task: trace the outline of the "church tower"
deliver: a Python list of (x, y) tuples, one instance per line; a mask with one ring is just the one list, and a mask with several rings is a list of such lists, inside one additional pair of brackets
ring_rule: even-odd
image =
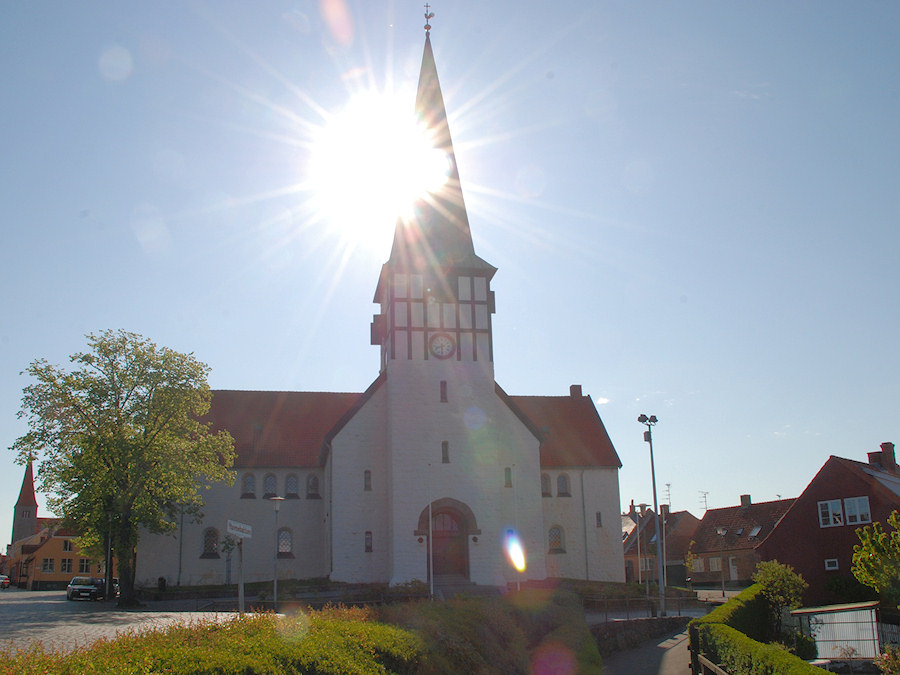
[(32, 462), (28, 461), (26, 468), (19, 496), (15, 505), (12, 530), (11, 544), (21, 539), (35, 534), (37, 529), (37, 503), (35, 494)]
[[(494, 381), (492, 319), (496, 307), (490, 283), (497, 270), (475, 253), (447, 117), (430, 38), (428, 24), (415, 104), (416, 116), (429, 135), (431, 147), (440, 150), (447, 162), (446, 182), (439, 188), (419, 199), (411, 216), (397, 220), (390, 257), (381, 270), (374, 299), (381, 309), (372, 322), (371, 343), (379, 346), (384, 439), (383, 472), (388, 487), (387, 503), (389, 554), (386, 563), (391, 584), (417, 579), (466, 581), (499, 586), (516, 578), (502, 552), (504, 534), (518, 532), (518, 516), (530, 523), (532, 541), (540, 538), (539, 441), (499, 395)], [(535, 573), (543, 575), (543, 565), (537, 564)]]
[(411, 216), (399, 220), (396, 226), (390, 259), (383, 267), (373, 300), (381, 305), (381, 313), (375, 316), (372, 325), (372, 343), (381, 347), (381, 370), (404, 369), (406, 364), (433, 361), (441, 363), (478, 364), (486, 377), (493, 378), (493, 355), (491, 317), (494, 311), (494, 297), (489, 285), (496, 269), (475, 254), (445, 108), (428, 31), (426, 38), (415, 107), (417, 118), (426, 129), (432, 146), (443, 154), (447, 162), (447, 180), (438, 190), (420, 198)]

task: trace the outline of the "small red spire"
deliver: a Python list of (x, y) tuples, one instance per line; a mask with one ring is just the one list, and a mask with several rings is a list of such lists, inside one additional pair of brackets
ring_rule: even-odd
[(34, 485), (33, 466), (30, 460), (27, 465), (22, 485), (16, 506), (30, 506), (37, 507), (37, 502), (35, 494)]

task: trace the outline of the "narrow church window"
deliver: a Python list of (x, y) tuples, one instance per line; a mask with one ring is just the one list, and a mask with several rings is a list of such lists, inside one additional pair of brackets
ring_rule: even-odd
[(274, 474), (267, 474), (264, 479), (264, 498), (271, 498), (276, 496), (277, 490), (277, 480)]
[(442, 380), (440, 383), (440, 402), (448, 402), (448, 386), (446, 380)]
[(471, 298), (471, 277), (461, 276), (458, 279), (459, 300), (464, 301), (469, 301)]
[(294, 558), (292, 550), (293, 549), (292, 542), (293, 539), (292, 532), (289, 528), (279, 528), (277, 535), (277, 549), (279, 558)]
[(255, 498), (255, 476), (251, 473), (243, 475), (241, 486), (242, 495), (241, 496), (242, 499), (251, 499)]
[(557, 478), (557, 497), (570, 497), (569, 486), (569, 479), (567, 474), (560, 474)]
[(200, 557), (203, 558), (219, 558), (218, 548), (219, 546), (219, 536), (218, 531), (214, 528), (211, 527), (204, 530), (203, 541), (203, 551)]
[(549, 531), (549, 553), (565, 553), (564, 530), (559, 526), (552, 526)]
[(602, 515), (600, 511), (596, 511), (596, 527), (601, 528), (602, 526)]
[(504, 470), (504, 487), (508, 488), (512, 487), (512, 471), (510, 467), (506, 467)]
[(316, 499), (320, 498), (319, 489), (319, 479), (315, 474), (311, 474), (307, 479), (307, 484), (306, 497), (309, 499)]
[(442, 441), (442, 463), (446, 464), (450, 463), (449, 452), (449, 441)]
[(422, 275), (411, 275), (410, 278), (411, 291), (410, 295), (412, 298), (419, 299), (423, 298), (424, 294), (423, 289), (424, 288)]
[(365, 552), (373, 552), (373, 537), (371, 531), (365, 531)]
[(364, 491), (372, 491), (372, 481), (371, 470), (364, 470)]
[(296, 474), (291, 474), (286, 477), (285, 490), (285, 498), (298, 498), (298, 480)]
[(401, 298), (405, 298), (408, 296), (407, 289), (407, 275), (398, 273), (394, 275), (394, 291), (395, 297)]
[(545, 473), (541, 473), (541, 487), (542, 497), (551, 497), (551, 483), (549, 475)]

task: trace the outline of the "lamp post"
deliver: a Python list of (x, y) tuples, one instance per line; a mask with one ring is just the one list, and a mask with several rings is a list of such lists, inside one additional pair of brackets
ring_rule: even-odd
[(655, 415), (648, 416), (642, 413), (638, 418), (639, 423), (644, 424), (647, 428), (644, 434), (644, 440), (649, 443), (651, 470), (652, 488), (655, 517), (657, 552), (658, 583), (659, 589), (660, 615), (666, 617), (665, 598), (665, 583), (662, 538), (660, 526), (660, 518), (658, 506), (652, 438), (652, 428), (658, 421)]
[(274, 520), (275, 524), (274, 535), (275, 540), (273, 564), (273, 610), (277, 613), (278, 591), (278, 563), (279, 545), (278, 516), (281, 502), (285, 500), (283, 497), (274, 496), (271, 497), (274, 507)]
[(725, 536), (728, 530), (724, 527), (718, 527), (716, 532), (720, 539), (721, 544), (720, 549), (721, 553), (720, 558), (721, 584), (722, 598), (725, 599), (725, 558), (724, 554), (725, 548)]

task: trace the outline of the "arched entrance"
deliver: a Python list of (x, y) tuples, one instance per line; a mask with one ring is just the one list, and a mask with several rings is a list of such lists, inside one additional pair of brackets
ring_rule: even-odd
[(451, 576), (456, 577), (468, 578), (468, 539), (465, 525), (457, 514), (449, 510), (445, 510), (433, 514), (432, 527), (433, 545), (432, 549), (433, 561), (433, 571), (435, 578)]
[[(435, 579), (469, 579), (469, 537), (481, 534), (472, 511), (466, 504), (450, 498), (444, 498), (433, 501), (430, 511), (427, 506), (420, 514), (415, 535), (427, 537), (430, 533), (432, 537), (432, 545), (428, 547), (426, 557), (433, 554), (433, 560), (429, 561), (428, 569), (433, 571)], [(429, 510), (431, 517), (431, 527), (429, 528)]]

